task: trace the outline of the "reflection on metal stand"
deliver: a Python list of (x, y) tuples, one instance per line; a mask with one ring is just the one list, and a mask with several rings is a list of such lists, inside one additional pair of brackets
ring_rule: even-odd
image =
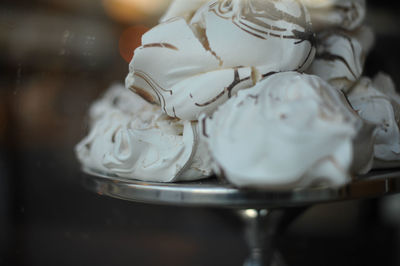
[(250, 250), (250, 254), (248, 258), (245, 262), (244, 266), (287, 266), (277, 248), (277, 241), (279, 236), (283, 234), (289, 224), (296, 218), (305, 211), (306, 208), (289, 208), (287, 209), (274, 209), (270, 210), (266, 209), (250, 209), (240, 210), (236, 212), (244, 222), (244, 233), (245, 239)]

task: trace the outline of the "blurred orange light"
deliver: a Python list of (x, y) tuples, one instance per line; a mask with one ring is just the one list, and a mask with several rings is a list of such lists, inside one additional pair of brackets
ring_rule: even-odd
[(164, 0), (103, 0), (104, 7), (106, 11), (110, 16), (119, 21), (124, 22), (128, 22), (139, 21), (144, 19), (149, 16), (159, 15), (166, 7), (170, 1)]
[(149, 30), (150, 29), (144, 26), (132, 26), (123, 31), (120, 38), (119, 43), (119, 50), (122, 57), (128, 62), (130, 62), (133, 57), (134, 53), (134, 50), (141, 45), (141, 38), (143, 34)]

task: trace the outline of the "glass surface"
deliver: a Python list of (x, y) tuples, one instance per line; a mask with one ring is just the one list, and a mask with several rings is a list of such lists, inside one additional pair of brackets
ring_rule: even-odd
[[(128, 70), (128, 63), (144, 32), (155, 25), (167, 6), (167, 0), (2, 0), (0, 6), (0, 265), (58, 265), (62, 266), (97, 265), (240, 265), (247, 253), (241, 234), (237, 234), (241, 221), (225, 210), (200, 208), (181, 208), (170, 206), (147, 205), (114, 199), (95, 194), (82, 186), (81, 169), (74, 152), (74, 146), (87, 133), (88, 125), (87, 111), (91, 103), (113, 83), (123, 83)], [(316, 206), (308, 211), (292, 225), (279, 243), (280, 249), (290, 265), (400, 265), (400, 249), (398, 206), (400, 201), (394, 197), (384, 199), (362, 200)], [(379, 70), (388, 73), (400, 89), (400, 31), (399, 2), (369, 0), (367, 22), (376, 32), (376, 43), (366, 62), (365, 75), (374, 76)]]

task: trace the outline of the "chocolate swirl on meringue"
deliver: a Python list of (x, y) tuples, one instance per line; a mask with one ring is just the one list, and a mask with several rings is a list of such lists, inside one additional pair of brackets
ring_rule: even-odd
[[(201, 113), (212, 114), (217, 107), (239, 91), (251, 87), (269, 73), (294, 70), (303, 71), (310, 65), (315, 53), (315, 36), (311, 29), (310, 19), (306, 8), (296, 0), (285, 0), (282, 6), (281, 1), (265, 0), (244, 0), (222, 1), (214, 0), (206, 3), (194, 12), (189, 21), (181, 17), (173, 17), (155, 27), (143, 36), (142, 46), (135, 51), (135, 55), (130, 65), (130, 72), (126, 80), (126, 86), (153, 103), (158, 104), (167, 115), (177, 118), (195, 121)], [(184, 8), (191, 9), (188, 1)], [(197, 6), (199, 1), (192, 5)]]
[(320, 33), (318, 36), (319, 43), (315, 59), (307, 71), (308, 73), (316, 75), (322, 78), (338, 89), (346, 92), (355, 84), (362, 75), (365, 58), (365, 52), (360, 42), (350, 34), (339, 30), (330, 30)]

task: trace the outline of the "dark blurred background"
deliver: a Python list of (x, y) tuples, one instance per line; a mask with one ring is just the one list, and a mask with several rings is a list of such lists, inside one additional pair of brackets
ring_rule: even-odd
[[(0, 265), (57, 265), (62, 266), (101, 265), (241, 265), (247, 253), (241, 234), (241, 223), (227, 211), (144, 205), (103, 197), (84, 189), (81, 184), (82, 175), (73, 150), (74, 146), (87, 132), (86, 113), (91, 103), (112, 83), (123, 82), (128, 70), (128, 62), (135, 47), (139, 45), (140, 35), (154, 25), (167, 4), (166, 0), (2, 0), (0, 6)], [(278, 243), (289, 265), (400, 265), (400, 200), (396, 196), (383, 199), (366, 200), (316, 206), (310, 209), (292, 225)], [(367, 22), (377, 32), (377, 43), (367, 62), (366, 74), (371, 76), (381, 70), (389, 73), (400, 88), (400, 32), (399, 3), (388, 1), (369, 1), (369, 14)]]

